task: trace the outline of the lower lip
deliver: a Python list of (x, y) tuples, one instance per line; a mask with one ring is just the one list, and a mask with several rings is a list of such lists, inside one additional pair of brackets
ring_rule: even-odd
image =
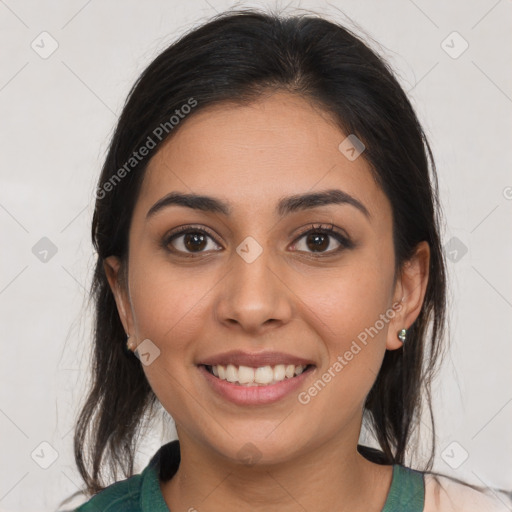
[(263, 386), (245, 386), (239, 385), (217, 378), (206, 369), (204, 365), (199, 365), (198, 368), (212, 389), (228, 400), (238, 405), (269, 404), (277, 401), (290, 394), (299, 388), (310, 375), (314, 371), (315, 367), (310, 367), (305, 371), (299, 375), (292, 378), (288, 378), (275, 384)]

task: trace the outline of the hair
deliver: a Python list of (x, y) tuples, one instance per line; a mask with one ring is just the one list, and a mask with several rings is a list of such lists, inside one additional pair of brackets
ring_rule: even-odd
[[(95, 309), (93, 363), (91, 371), (91, 385), (75, 426), (74, 445), (75, 460), (89, 495), (104, 489), (103, 471), (108, 469), (110, 478), (121, 467), (126, 477), (132, 475), (138, 430), (144, 417), (158, 401), (146, 378), (139, 360), (125, 348), (126, 336), (104, 268), (104, 259), (114, 254), (120, 258), (125, 277), (128, 260), (128, 241), (131, 219), (147, 164), (163, 142), (169, 139), (189, 117), (207, 107), (224, 102), (245, 105), (273, 92), (284, 91), (301, 96), (329, 113), (344, 133), (357, 135), (366, 148), (362, 156), (367, 162), (376, 181), (391, 203), (396, 273), (413, 254), (419, 242), (427, 241), (430, 248), (429, 278), (421, 311), (408, 331), (406, 344), (397, 350), (386, 351), (380, 371), (365, 401), (364, 413), (380, 450), (358, 444), (359, 452), (379, 464), (402, 464), (425, 403), (432, 422), (431, 451), (425, 469), (431, 468), (435, 449), (435, 435), (430, 388), (444, 344), (446, 285), (445, 265), (439, 232), (441, 216), (435, 165), (430, 146), (411, 104), (388, 64), (347, 28), (315, 15), (286, 16), (254, 10), (224, 12), (185, 34), (159, 54), (143, 72), (130, 91), (111, 141), (99, 180), (92, 226), (92, 239), (97, 255), (91, 291)], [(189, 112), (182, 105), (196, 105), (185, 120), (173, 127), (169, 121), (178, 112)], [(155, 146), (145, 158), (134, 160), (134, 152), (148, 143), (149, 137)]]

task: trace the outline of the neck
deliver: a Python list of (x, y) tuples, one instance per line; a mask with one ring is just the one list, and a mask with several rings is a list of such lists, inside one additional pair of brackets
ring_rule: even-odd
[(179, 432), (181, 461), (177, 472), (171, 480), (161, 484), (163, 496), (170, 510), (223, 512), (227, 509), (256, 512), (279, 508), (280, 512), (295, 512), (299, 510), (322, 511), (381, 511), (386, 500), (392, 477), (392, 466), (382, 466), (368, 461), (357, 452), (357, 439), (340, 438), (317, 444), (308, 451), (279, 464), (260, 464), (246, 465), (227, 460), (213, 451), (205, 451), (204, 447), (185, 434)]

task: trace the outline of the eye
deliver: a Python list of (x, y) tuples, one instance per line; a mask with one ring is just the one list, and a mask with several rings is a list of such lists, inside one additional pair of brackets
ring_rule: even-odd
[[(337, 253), (346, 248), (352, 248), (354, 244), (347, 237), (337, 230), (336, 230), (332, 224), (327, 226), (317, 225), (311, 225), (308, 230), (300, 235), (299, 240), (304, 239), (304, 244), (295, 242), (293, 246), (294, 249), (303, 250), (308, 253), (308, 249), (314, 253)], [(328, 250), (332, 245), (332, 238), (338, 244), (337, 248)], [(300, 246), (307, 248), (305, 249), (299, 249)]]
[[(212, 234), (203, 228), (200, 228), (192, 226), (183, 226), (178, 228), (166, 236), (162, 242), (163, 247), (173, 252), (188, 254), (196, 253), (200, 254), (207, 251), (209, 245), (209, 241), (215, 242)], [(210, 250), (219, 250), (214, 247), (220, 247), (215, 243), (213, 247), (210, 247)], [(171, 244), (173, 248), (170, 248)]]

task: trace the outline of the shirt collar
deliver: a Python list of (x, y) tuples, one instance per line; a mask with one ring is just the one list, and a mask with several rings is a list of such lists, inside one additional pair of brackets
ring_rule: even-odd
[(169, 480), (176, 472), (178, 468), (180, 460), (179, 441), (175, 440), (162, 446), (154, 455), (142, 473), (141, 496), (141, 506), (142, 512), (169, 512), (169, 510), (163, 496), (160, 485), (160, 480), (165, 481)]

